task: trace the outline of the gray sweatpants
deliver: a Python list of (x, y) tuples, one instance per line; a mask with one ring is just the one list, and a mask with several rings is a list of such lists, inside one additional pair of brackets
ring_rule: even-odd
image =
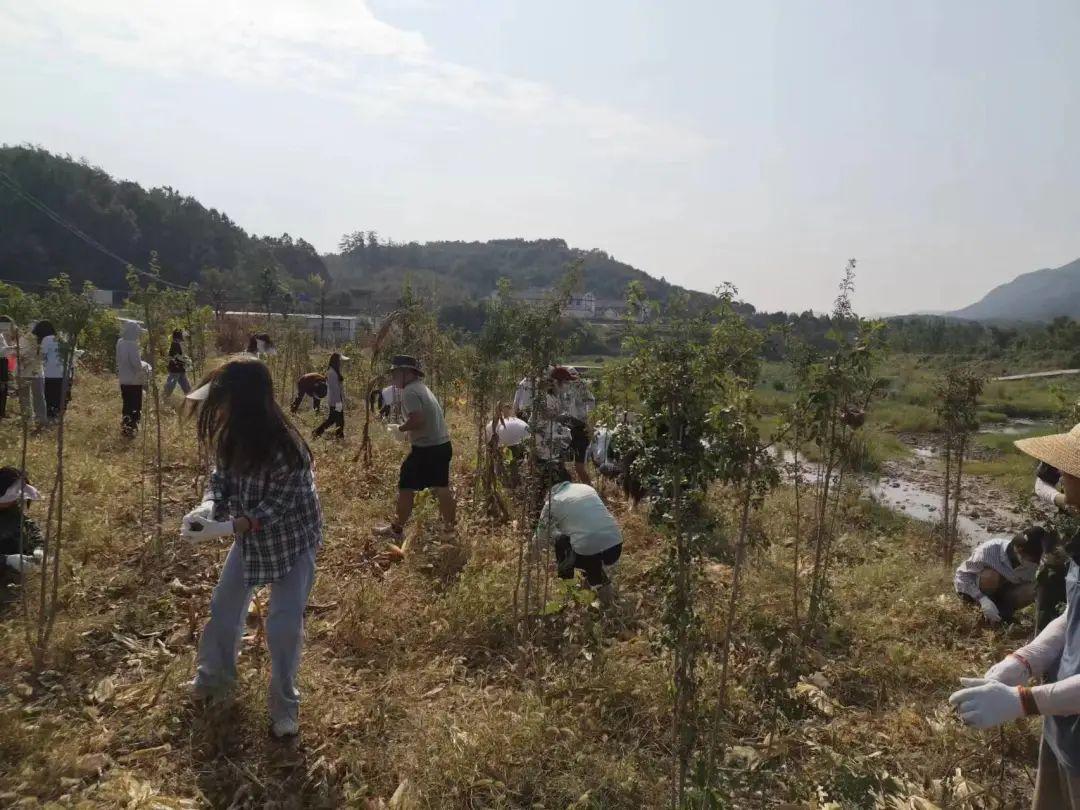
[[(299, 697), (295, 682), (301, 659), (304, 630), (304, 613), (308, 596), (314, 580), (316, 549), (312, 548), (303, 554), (283, 578), (272, 584), (265, 630), (272, 663), (268, 702), (271, 721), (298, 719)], [(249, 605), (255, 590), (244, 585), (242, 552), (239, 543), (233, 543), (211, 600), (211, 614), (200, 639), (194, 687), (197, 691), (209, 694), (222, 694), (231, 688), (236, 678), (236, 663)]]

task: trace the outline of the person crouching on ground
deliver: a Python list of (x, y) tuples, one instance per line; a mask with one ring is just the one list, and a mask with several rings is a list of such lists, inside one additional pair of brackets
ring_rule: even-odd
[(411, 356), (400, 355), (393, 358), (390, 371), (392, 382), (401, 392), (401, 405), (405, 421), (399, 426), (390, 425), (390, 429), (407, 435), (412, 448), (400, 468), (395, 518), (390, 524), (376, 527), (374, 533), (398, 543), (402, 540), (404, 527), (412, 513), (416, 493), (430, 488), (435, 494), (446, 534), (453, 534), (457, 507), (450, 486), (450, 467), (452, 459), (452, 445), (440, 404), (422, 380), (424, 375), (417, 359)]
[[(1066, 538), (1065, 547), (1070, 553), (1066, 582), (1067, 612), (1051, 622), (1031, 643), (1011, 654), (987, 671), (983, 678), (961, 678), (962, 689), (950, 695), (950, 702), (958, 711), (964, 723), (977, 728), (991, 728), (1027, 715), (1045, 715), (1042, 737), (1032, 810), (1080, 810), (1080, 641), (1080, 568), (1077, 563), (1076, 537)], [(1018, 450), (1061, 470), (1065, 504), (1080, 507), (1080, 428), (1079, 424), (1067, 433), (1015, 441)], [(1042, 675), (1047, 683), (1028, 688), (1027, 683)]]
[(548, 544), (554, 547), (558, 576), (563, 579), (572, 579), (576, 570), (582, 571), (588, 586), (595, 591), (603, 604), (612, 602), (613, 593), (608, 572), (620, 560), (623, 540), (620, 527), (595, 490), (589, 484), (571, 483), (569, 474), (561, 464), (547, 467), (554, 484), (545, 495), (534, 536), (535, 547), (538, 552)]
[(20, 581), (23, 574), (38, 567), (42, 543), (42, 535), (40, 529), (27, 513), (29, 503), (40, 499), (40, 494), (20, 473), (18, 468), (8, 466), (0, 469), (0, 557), (3, 563), (0, 567), (0, 604), (9, 600), (8, 588)]
[(203, 504), (183, 518), (181, 536), (193, 542), (235, 535), (211, 601), (209, 618), (199, 644), (196, 675), (191, 687), (194, 700), (218, 700), (228, 693), (236, 681), (236, 661), (248, 608), (256, 587), (271, 586), (266, 628), (271, 665), (268, 705), (272, 732), (278, 738), (298, 734), (299, 695), (296, 685), (304, 634), (304, 611), (315, 574), (316, 554), (322, 542), (322, 515), (314, 479), (310, 449), (274, 400), (272, 380), (267, 366), (253, 357), (229, 360), (188, 398), (200, 403), (197, 424), (199, 439), (214, 462)]
[(321, 400), (326, 398), (328, 390), (326, 375), (315, 372), (301, 375), (296, 384), (296, 395), (291, 403), (290, 410), (294, 414), (298, 412), (305, 397), (311, 397), (313, 404), (313, 411), (317, 414), (320, 410)]
[(341, 370), (341, 362), (350, 359), (336, 352), (330, 356), (326, 373), (327, 397), (329, 413), (325, 421), (315, 429), (313, 436), (317, 439), (330, 427), (336, 426), (336, 438), (344, 439), (344, 391), (343, 376)]
[(981, 543), (957, 569), (954, 575), (954, 588), (960, 597), (979, 605), (987, 621), (993, 624), (1011, 620), (1016, 611), (1033, 603), (1035, 599), (1035, 576), (1049, 533), (1042, 526), (1031, 526), (1011, 538), (994, 538)]

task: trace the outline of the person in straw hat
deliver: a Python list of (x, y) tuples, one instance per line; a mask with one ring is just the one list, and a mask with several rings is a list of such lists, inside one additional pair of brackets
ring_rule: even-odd
[(375, 535), (401, 543), (404, 527), (412, 513), (416, 493), (428, 489), (434, 491), (444, 525), (444, 533), (452, 534), (455, 526), (456, 504), (449, 483), (452, 446), (441, 406), (433, 394), (423, 381), (424, 373), (417, 358), (399, 354), (392, 359), (390, 374), (393, 384), (401, 393), (401, 406), (405, 421), (400, 425), (390, 425), (389, 429), (407, 436), (411, 445), (410, 453), (401, 465), (395, 516), (391, 523), (374, 528)]
[[(979, 678), (961, 678), (962, 689), (952, 694), (949, 699), (966, 724), (978, 728), (991, 728), (1027, 715), (1044, 715), (1044, 722), (1033, 806), (1034, 810), (1080, 810), (1080, 567), (1077, 563), (1077, 537), (1063, 538), (1070, 557), (1066, 582), (1067, 607), (1064, 614), (1051, 622), (1032, 642), (1007, 656)], [(1066, 505), (1080, 506), (1080, 424), (1067, 433), (1020, 440), (1014, 443), (1019, 450), (1061, 471), (1061, 483)], [(1047, 682), (1031, 687), (1026, 684), (1041, 676)]]

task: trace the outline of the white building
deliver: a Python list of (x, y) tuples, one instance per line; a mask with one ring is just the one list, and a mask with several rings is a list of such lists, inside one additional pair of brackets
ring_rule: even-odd
[[(320, 341), (328, 345), (338, 345), (355, 340), (358, 336), (370, 331), (373, 325), (373, 318), (365, 315), (343, 315), (327, 314), (324, 319), (319, 314), (303, 313), (292, 313), (286, 318), (288, 322), (304, 326), (311, 331), (316, 342)], [(239, 317), (257, 319), (264, 323), (267, 315), (263, 312), (229, 311), (224, 313), (225, 317)], [(282, 321), (281, 316), (276, 314), (270, 320), (271, 324)]]
[[(569, 317), (587, 321), (621, 321), (625, 319), (627, 310), (626, 302), (618, 299), (598, 299), (591, 291), (583, 294), (571, 296), (567, 304), (563, 309), (562, 314)], [(549, 302), (555, 293), (550, 289), (531, 288), (520, 292), (512, 291), (513, 299), (529, 304), (539, 306)], [(634, 320), (640, 323), (645, 321), (645, 310), (643, 308), (634, 314)], [(488, 298), (493, 301), (498, 299), (499, 293), (497, 289)]]

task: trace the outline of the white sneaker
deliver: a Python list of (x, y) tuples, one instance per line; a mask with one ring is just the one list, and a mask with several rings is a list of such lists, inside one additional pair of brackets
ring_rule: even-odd
[(389, 524), (384, 524), (375, 527), (372, 532), (374, 536), (391, 540), (399, 545), (403, 538), (403, 531), (395, 530), (393, 526)]
[(299, 722), (295, 719), (288, 718), (274, 721), (272, 725), (272, 733), (275, 738), (281, 739), (298, 735), (299, 731)]

